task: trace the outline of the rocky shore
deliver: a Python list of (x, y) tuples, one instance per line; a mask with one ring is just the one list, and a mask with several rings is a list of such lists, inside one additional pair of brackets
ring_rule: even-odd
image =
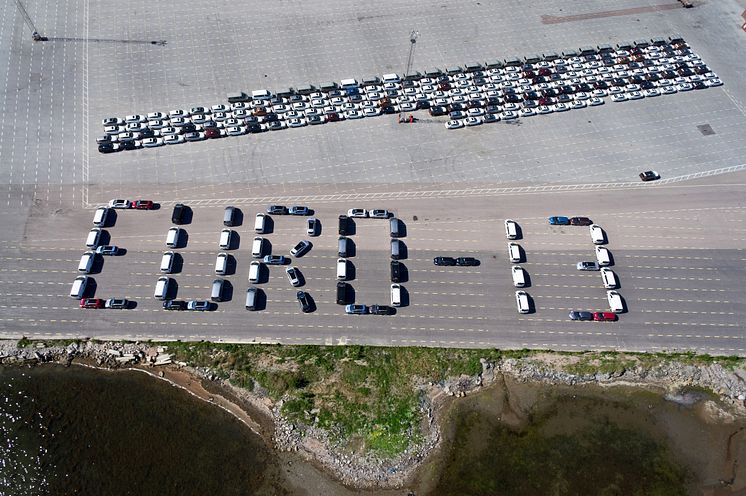
[(422, 462), (438, 448), (441, 438), (439, 419), (443, 407), (456, 398), (472, 394), (508, 376), (516, 381), (563, 385), (595, 384), (605, 386), (623, 385), (650, 388), (665, 393), (672, 401), (687, 402), (687, 391), (695, 390), (712, 392), (706, 406), (713, 422), (727, 423), (746, 416), (746, 369), (724, 367), (715, 360), (705, 365), (693, 365), (665, 359), (644, 361), (625, 355), (624, 366), (615, 368), (613, 372), (571, 373), (566, 371), (579, 362), (581, 354), (536, 353), (522, 358), (504, 358), (492, 361), (481, 359), (482, 371), (474, 376), (464, 375), (436, 383), (422, 381), (413, 385), (420, 398), (421, 430), (419, 440), (396, 458), (386, 459), (360, 450), (353, 452), (343, 446), (327, 431), (316, 426), (290, 422), (281, 413), (283, 399), (272, 401), (259, 384), (250, 391), (233, 385), (208, 368), (191, 366), (187, 363), (174, 361), (166, 346), (158, 347), (148, 343), (104, 343), (91, 341), (60, 346), (49, 346), (39, 341), (19, 347), (17, 341), (0, 341), (0, 364), (77, 363), (109, 369), (139, 368), (160, 377), (234, 414), (279, 451), (295, 452), (323, 469), (348, 486), (358, 488), (401, 488), (407, 485)]

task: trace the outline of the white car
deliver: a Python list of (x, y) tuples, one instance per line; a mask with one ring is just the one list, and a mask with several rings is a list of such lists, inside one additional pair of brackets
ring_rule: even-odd
[(190, 110), (190, 115), (201, 114), (209, 114), (211, 110), (201, 106), (195, 106), (197, 107), (192, 107)]
[(631, 100), (636, 100), (644, 98), (644, 96), (641, 92), (637, 91), (633, 91), (628, 93), (628, 98)]
[(185, 118), (189, 116), (189, 113), (184, 110), (178, 109), (176, 110), (171, 110), (169, 113), (169, 119), (177, 118), (178, 117)]
[(148, 125), (149, 128), (155, 130), (162, 129), (170, 126), (170, 123), (166, 121), (162, 120), (155, 120), (149, 122)]
[(371, 209), (373, 210), (369, 210), (369, 217), (372, 218), (385, 219), (389, 218), (390, 214), (388, 210), (384, 209)]
[(553, 112), (553, 108), (547, 105), (541, 105), (537, 107), (536, 111), (540, 114), (548, 114)]
[(212, 113), (221, 112), (225, 112), (229, 111), (228, 107), (226, 105), (222, 104), (218, 104), (216, 105), (212, 105), (211, 107), (211, 111)]
[(112, 125), (104, 127), (104, 132), (109, 135), (117, 135), (122, 132), (124, 132), (124, 126)]
[(354, 110), (349, 110), (345, 112), (345, 118), (348, 119), (360, 119), (365, 117), (365, 116), (360, 110), (356, 110), (352, 109)]
[(137, 122), (146, 122), (146, 117), (138, 114), (132, 114), (134, 115), (129, 115), (125, 117), (125, 121), (126, 123)]
[(675, 87), (671, 86), (664, 86), (660, 88), (661, 93), (665, 95), (677, 93), (677, 89)]
[(444, 124), (447, 129), (457, 129), (462, 128), (464, 127), (464, 123), (460, 120), (450, 120)]
[(604, 105), (604, 100), (601, 98), (597, 97), (593, 97), (589, 100), (588, 104), (592, 106)]
[(143, 123), (137, 122), (131, 122), (126, 124), (125, 129), (126, 132), (138, 132), (142, 130), (143, 129), (147, 128), (147, 125)]
[(242, 135), (246, 133), (246, 128), (242, 126), (232, 126), (227, 128), (226, 129), (226, 134), (230, 136), (238, 136)]
[(287, 121), (287, 123), (288, 127), (293, 128), (303, 127), (307, 125), (307, 121), (305, 119), (297, 118), (292, 118)]
[[(205, 115), (206, 114), (201, 114), (197, 113), (199, 114), (192, 114), (191, 118), (191, 122), (195, 124), (201, 124), (208, 120), (210, 118)], [(176, 118), (179, 119), (183, 119), (181, 118)]]
[(180, 144), (185, 142), (185, 140), (183, 136), (174, 134), (170, 134), (165, 136), (164, 135), (163, 140), (164, 144), (171, 145), (176, 144)]
[(366, 108), (363, 110), (363, 114), (367, 117), (380, 116), (381, 112), (380, 108)]
[(693, 89), (693, 86), (687, 82), (683, 82), (685, 83), (680, 83), (676, 85), (676, 89), (681, 92), (689, 91)]
[(628, 100), (628, 99), (627, 95), (623, 93), (618, 93), (620, 94), (613, 94), (611, 98), (613, 102), (623, 102)]
[(161, 136), (171, 135), (176, 134), (180, 133), (179, 132), (175, 127), (168, 126), (163, 128), (160, 131)]
[(347, 213), (348, 217), (355, 218), (367, 218), (368, 216), (368, 212), (366, 209), (360, 208), (352, 208), (354, 209), (349, 209)]
[(710, 87), (714, 87), (721, 86), (723, 85), (722, 81), (718, 78), (712, 78), (705, 81), (705, 84)]
[(162, 146), (164, 145), (163, 140), (162, 138), (156, 137), (149, 137), (151, 138), (147, 138), (142, 141), (142, 146), (145, 147), (150, 148)]
[(416, 110), (417, 110), (416, 105), (416, 104), (408, 102), (405, 102), (400, 104), (400, 111), (405, 112), (412, 112)]
[(510, 120), (515, 119), (519, 116), (516, 112), (509, 110), (505, 111), (501, 114), (501, 119), (504, 120)]
[(285, 269), (287, 277), (292, 286), (297, 287), (301, 285), (301, 283), (298, 269), (294, 265)]
[(106, 118), (102, 120), (102, 124), (104, 127), (113, 126), (119, 126), (124, 124), (124, 122), (121, 118), (111, 117), (110, 118)]
[(152, 112), (147, 114), (147, 120), (150, 121), (158, 120), (162, 120), (168, 118), (161, 112)]
[(119, 209), (127, 209), (131, 208), (131, 203), (129, 200), (119, 199), (114, 199), (110, 200), (108, 205), (110, 208)]
[(133, 141), (140, 139), (141, 136), (139, 132), (126, 132), (118, 135), (118, 138), (120, 142), (124, 142)]
[(480, 125), (482, 124), (482, 120), (481, 117), (475, 117), (471, 116), (473, 117), (468, 117), (464, 120), (464, 124), (467, 126), (471, 127), (475, 126)]
[(585, 101), (581, 100), (576, 100), (578, 101), (573, 101), (570, 105), (571, 110), (572, 109), (579, 109), (586, 108), (587, 104)]
[(568, 105), (564, 103), (560, 102), (561, 103), (557, 103), (554, 107), (556, 112), (562, 112), (567, 111), (570, 109)]
[(644, 96), (647, 97), (653, 97), (660, 96), (660, 94), (661, 94), (659, 90), (655, 88), (649, 88), (651, 89), (644, 90)]

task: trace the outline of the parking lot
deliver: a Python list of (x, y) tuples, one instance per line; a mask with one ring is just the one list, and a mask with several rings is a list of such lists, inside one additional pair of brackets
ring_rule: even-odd
[[(0, 253), (3, 284), (0, 327), (3, 336), (112, 337), (319, 343), (627, 349), (694, 349), (716, 353), (743, 353), (744, 189), (743, 172), (691, 181), (692, 175), (722, 168), (743, 169), (746, 87), (741, 18), (729, 2), (708, 2), (689, 9), (656, 10), (632, 1), (598, 0), (570, 9), (563, 3), (440, 6), (421, 0), (408, 4), (317, 4), (312, 15), (281, 4), (188, 4), (177, 8), (135, 1), (136, 16), (113, 16), (112, 6), (72, 0), (25, 6), (49, 42), (33, 43), (13, 2), (4, 0), (0, 36), (0, 74), (5, 73), (0, 108), (7, 117), (0, 129)], [(102, 118), (220, 103), (227, 93), (404, 72), (411, 29), (419, 31), (412, 69), (418, 70), (679, 33), (724, 82), (724, 86), (449, 131), (443, 127), (448, 118), (417, 112), (420, 122), (400, 125), (395, 115), (103, 156), (95, 148)], [(407, 224), (408, 305), (390, 316), (348, 315), (335, 303), (336, 217), (357, 206), (390, 209)], [(281, 267), (270, 267), (265, 310), (250, 313), (243, 308), (252, 237), (250, 218), (271, 203), (308, 204), (324, 226), (310, 253), (294, 260), (318, 309), (303, 315)], [(172, 206), (180, 200), (194, 209), (181, 272), (174, 274), (180, 299), (208, 299), (225, 205), (240, 206), (248, 220), (239, 228), (236, 273), (225, 277), (233, 283), (234, 297), (211, 312), (165, 312), (153, 296)], [(159, 212), (123, 211), (110, 231), (112, 243), (128, 249), (126, 255), (106, 258), (96, 278), (96, 298), (125, 297), (138, 303), (129, 310), (82, 310), (68, 295), (95, 207), (113, 198), (151, 198), (163, 204)], [(586, 215), (605, 229), (628, 310), (617, 322), (571, 322), (567, 312), (606, 310), (606, 297), (598, 273), (578, 272), (575, 263), (594, 258), (587, 228), (548, 226), (550, 215)], [(387, 304), (389, 296), (389, 243), (384, 222), (368, 220), (357, 224), (354, 289), (356, 304)], [(505, 218), (515, 219), (521, 227), (534, 313), (517, 314), (503, 227)], [(284, 254), (306, 234), (303, 218), (282, 217), (269, 238), (273, 253)], [(433, 256), (476, 256), (479, 267), (435, 267)], [(655, 168), (670, 185), (639, 184), (638, 172)], [(256, 18), (285, 19), (274, 29), (256, 29)]]

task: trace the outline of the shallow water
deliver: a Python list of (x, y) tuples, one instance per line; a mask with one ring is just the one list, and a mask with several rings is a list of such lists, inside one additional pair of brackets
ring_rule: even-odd
[[(705, 419), (702, 403), (668, 401), (660, 395), (638, 389), (617, 387), (603, 388), (597, 386), (553, 387), (537, 384), (516, 384), (509, 381), (454, 404), (449, 412), (443, 451), (423, 470), (421, 493), (434, 496), (461, 495), (622, 495), (746, 494), (745, 470), (738, 468), (738, 457), (746, 457), (746, 434), (744, 421), (729, 425), (709, 423)], [(731, 481), (729, 487), (719, 481)]]

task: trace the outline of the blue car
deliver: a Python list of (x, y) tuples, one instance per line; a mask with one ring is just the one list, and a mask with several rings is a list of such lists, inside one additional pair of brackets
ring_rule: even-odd
[(309, 208), (305, 206), (299, 206), (295, 205), (297, 206), (291, 206), (289, 209), (288, 213), (291, 215), (299, 215), (303, 216), (310, 215), (311, 213)]
[(550, 225), (570, 225), (570, 221), (568, 217), (560, 216), (554, 216), (548, 218), (548, 221)]

